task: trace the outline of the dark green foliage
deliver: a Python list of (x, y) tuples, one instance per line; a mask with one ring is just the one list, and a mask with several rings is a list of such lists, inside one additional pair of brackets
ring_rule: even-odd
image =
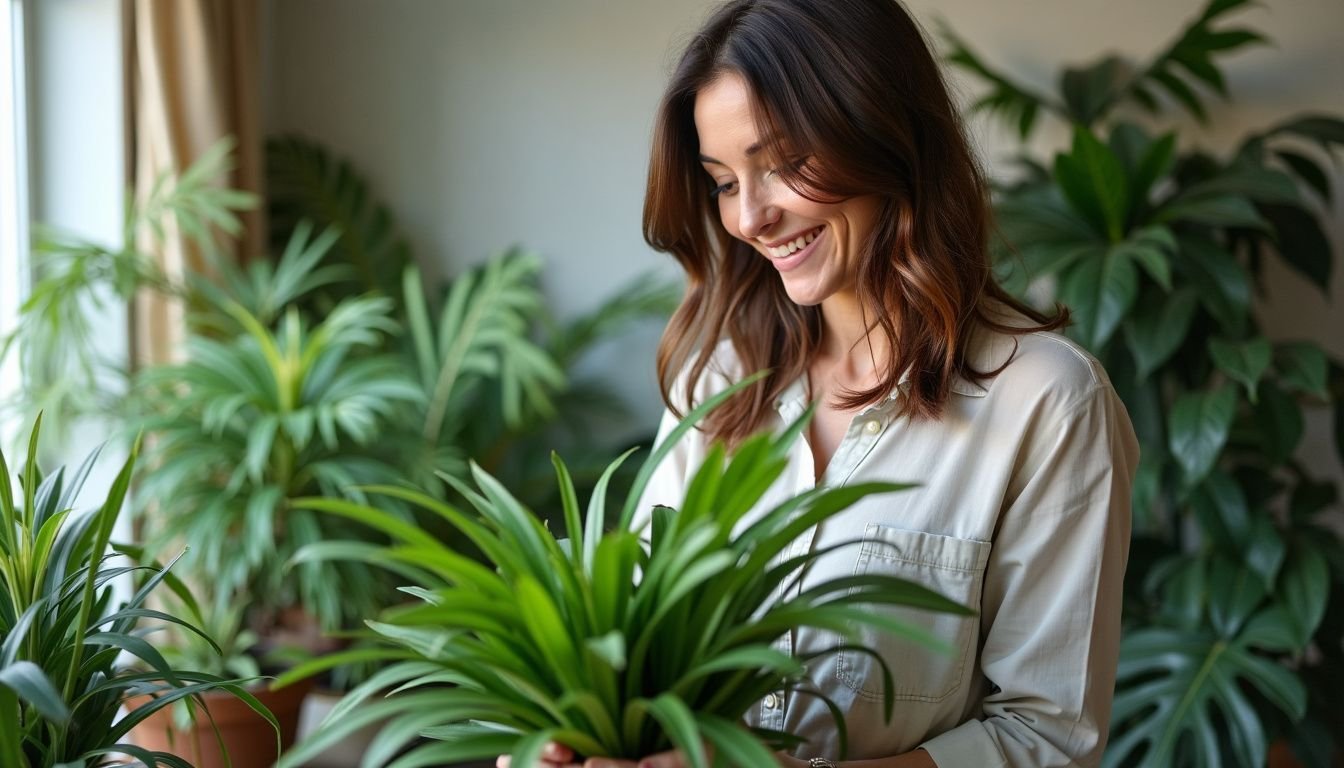
[(951, 61), (988, 81), (991, 106), (1029, 133), (1023, 115), (1045, 110), (1073, 125), (1072, 147), (1056, 155), (1052, 172), (1000, 190), (996, 207), (1004, 242), (996, 244), (1000, 272), (1017, 291), (1044, 277), (1054, 278), (1055, 296), (1073, 309), (1075, 322), (1068, 332), (1102, 359), (1132, 416), (1144, 453), (1135, 488), (1136, 541), (1108, 766), (1259, 766), (1273, 737), (1309, 732), (1301, 754), (1321, 754), (1322, 708), (1307, 703), (1333, 695), (1315, 687), (1340, 678), (1339, 596), (1344, 589), (1344, 550), (1338, 535), (1321, 524), (1319, 515), (1337, 502), (1337, 489), (1310, 478), (1293, 455), (1304, 433), (1304, 408), (1327, 403), (1344, 425), (1344, 377), (1315, 342), (1267, 340), (1252, 313), (1252, 297), (1267, 259), (1278, 259), (1327, 291), (1334, 263), (1317, 204), (1332, 195), (1322, 163), (1344, 147), (1344, 119), (1320, 114), (1297, 116), (1248, 138), (1226, 159), (1183, 149), (1175, 132), (1156, 136), (1111, 114), (1118, 105), (1133, 100), (1160, 117), (1164, 95), (1203, 121), (1211, 116), (1200, 89), (1228, 95), (1216, 58), (1264, 40), (1254, 31), (1226, 26), (1227, 15), (1248, 5), (1244, 0), (1213, 0), (1170, 46), (1144, 65), (1113, 57), (1064, 72), (1058, 102), (1029, 93), (983, 63), (954, 38)]

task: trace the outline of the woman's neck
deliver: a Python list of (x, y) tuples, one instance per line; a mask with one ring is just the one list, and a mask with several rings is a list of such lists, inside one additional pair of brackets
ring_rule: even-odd
[(875, 385), (886, 370), (891, 352), (890, 342), (879, 327), (874, 327), (875, 317), (873, 313), (864, 311), (856, 296), (848, 293), (831, 296), (821, 305), (822, 335), (819, 355), (812, 368), (823, 368), (833, 377), (848, 387), (867, 388)]

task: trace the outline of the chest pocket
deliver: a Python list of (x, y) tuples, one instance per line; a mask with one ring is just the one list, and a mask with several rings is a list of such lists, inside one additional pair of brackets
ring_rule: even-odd
[[(957, 602), (978, 610), (985, 570), (991, 548), (990, 542), (956, 538), (868, 523), (854, 570), (855, 574), (876, 573), (900, 577), (921, 584)], [(927, 648), (907, 639), (866, 628), (860, 630), (861, 644), (878, 652), (891, 669), (896, 700), (938, 702), (955, 692), (961, 685), (975, 657), (974, 645), (980, 618), (939, 613), (898, 606), (866, 607), (925, 629), (954, 648), (951, 654)], [(847, 686), (863, 697), (879, 699), (883, 696), (881, 668), (868, 654), (842, 651), (837, 658), (837, 675)]]

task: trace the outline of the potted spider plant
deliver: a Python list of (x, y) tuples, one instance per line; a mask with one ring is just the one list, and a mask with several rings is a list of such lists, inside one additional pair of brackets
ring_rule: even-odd
[[(41, 423), (39, 414), (31, 431), (26, 462), (14, 487), (6, 458), (0, 449), (0, 764), (10, 768), (52, 768), (122, 764), (127, 755), (147, 766), (189, 767), (182, 758), (126, 742), (130, 729), (177, 702), (188, 702), (214, 690), (224, 693), (273, 726), (272, 715), (234, 679), (174, 666), (145, 638), (146, 624), (175, 627), (212, 644), (202, 631), (188, 621), (147, 607), (146, 600), (168, 577), (168, 566), (141, 565), (117, 554), (140, 555), (134, 548), (117, 548), (109, 542), (130, 484), (139, 444), (131, 452), (103, 502), (90, 510), (75, 509), (76, 499), (98, 455), (96, 451), (69, 477), (63, 469), (44, 477), (36, 463)], [(114, 605), (116, 586), (130, 579), (130, 599)], [(195, 604), (190, 594), (171, 578), (167, 583), (186, 604)], [(119, 659), (124, 653), (135, 659), (139, 669), (127, 667)]]
[[(424, 766), (512, 754), (517, 765), (533, 765), (547, 741), (560, 741), (587, 755), (635, 758), (674, 747), (684, 751), (695, 768), (710, 766), (706, 745), (712, 747), (717, 765), (773, 765), (772, 751), (796, 746), (801, 740), (785, 732), (743, 728), (741, 718), (763, 696), (783, 688), (820, 696), (807, 681), (805, 662), (775, 649), (771, 643), (797, 626), (821, 627), (851, 639), (860, 625), (932, 640), (872, 605), (899, 605), (961, 613), (970, 611), (916, 584), (888, 576), (865, 574), (824, 583), (778, 603), (771, 599), (780, 585), (797, 578), (823, 551), (788, 559), (779, 556), (798, 535), (868, 494), (901, 491), (910, 485), (879, 483), (811, 490), (766, 511), (753, 508), (787, 464), (787, 448), (806, 425), (807, 416), (777, 435), (760, 434), (729, 452), (718, 446), (699, 470), (680, 510), (655, 507), (647, 532), (636, 524), (638, 500), (655, 466), (685, 432), (736, 387), (695, 409), (641, 467), (611, 530), (607, 531), (606, 484), (624, 457), (611, 464), (593, 492), (583, 520), (571, 474), (558, 456), (553, 458), (568, 539), (559, 539), (496, 480), (476, 467), (473, 486), (450, 478), (479, 515), (470, 514), (403, 486), (367, 490), (414, 504), (450, 523), (485, 554), (486, 565), (463, 557), (433, 537), (373, 507), (332, 499), (307, 499), (302, 506), (368, 525), (392, 539), (388, 547), (356, 542), (322, 542), (297, 553), (301, 563), (347, 557), (388, 568), (413, 585), (401, 588), (413, 602), (390, 608), (368, 625), (383, 647), (348, 652), (345, 659), (377, 658), (388, 665), (351, 693), (314, 736), (283, 757), (278, 768), (294, 768), (342, 734), (379, 718), (391, 718), (364, 756), (363, 765)], [(342, 661), (339, 655), (297, 668), (276, 683), (281, 686)], [(892, 709), (890, 671), (881, 658), (888, 716)], [(833, 706), (842, 745), (845, 740), (843, 719)]]

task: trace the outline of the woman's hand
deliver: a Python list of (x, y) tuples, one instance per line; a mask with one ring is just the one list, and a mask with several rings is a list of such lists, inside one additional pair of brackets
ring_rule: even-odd
[[(547, 744), (543, 750), (539, 768), (686, 768), (687, 764), (683, 760), (681, 753), (677, 751), (670, 751), (646, 757), (637, 762), (633, 761), (602, 757), (589, 758), (581, 764), (574, 762), (575, 756), (573, 750), (565, 746), (553, 742)], [(506, 755), (497, 758), (496, 768), (511, 768), (511, 757)]]
[[(589, 758), (582, 764), (574, 762), (575, 756), (572, 749), (553, 742), (547, 744), (543, 750), (540, 768), (688, 768), (689, 764), (680, 752), (675, 750), (652, 755), (637, 761), (633, 761), (602, 757)], [(780, 765), (789, 768), (805, 768), (806, 763), (781, 753), (779, 755)], [(496, 768), (510, 768), (510, 756), (500, 756), (496, 763)]]

